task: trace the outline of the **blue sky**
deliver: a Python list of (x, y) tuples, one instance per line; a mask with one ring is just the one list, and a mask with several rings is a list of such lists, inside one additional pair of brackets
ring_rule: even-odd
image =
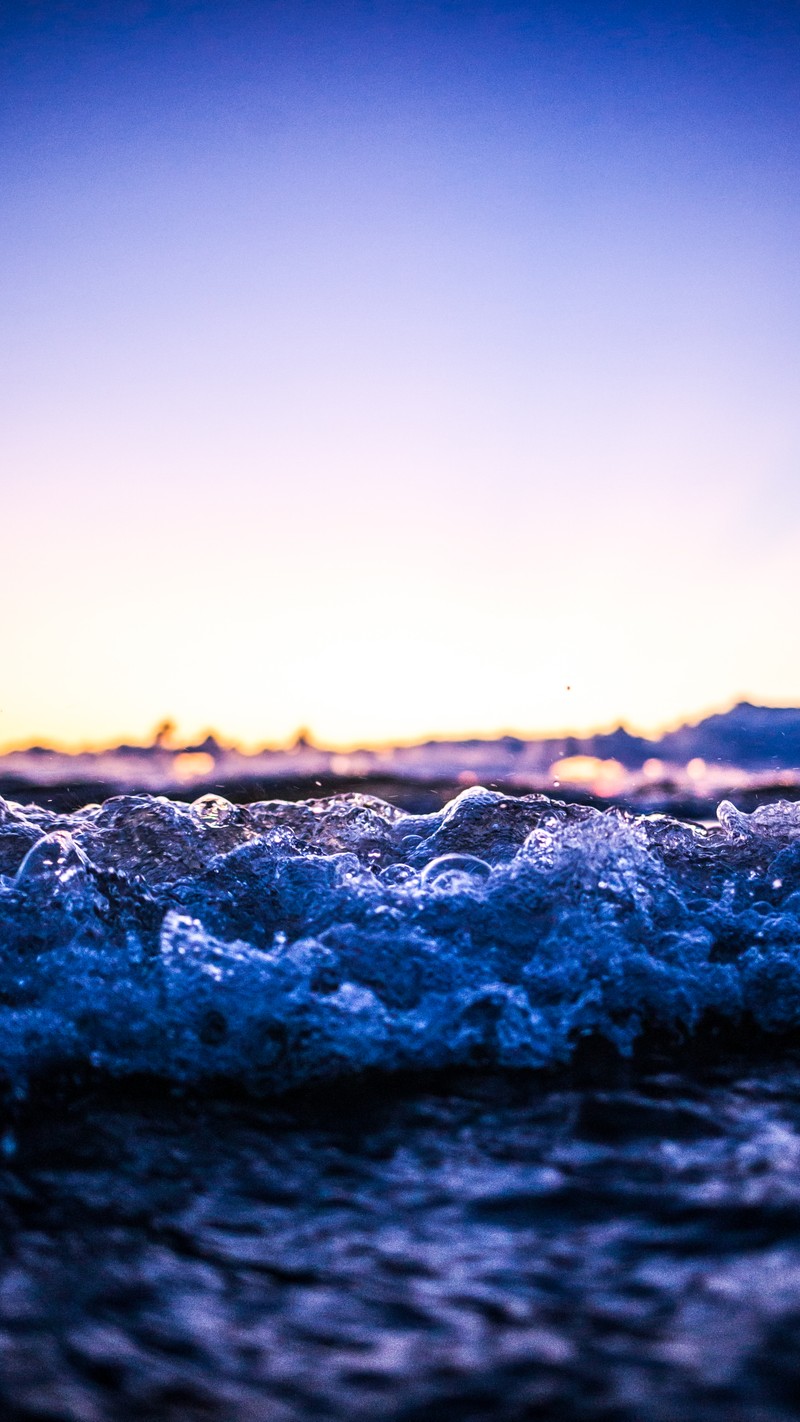
[(560, 729), (620, 720), (652, 728), (741, 695), (769, 701), (800, 701), (796, 614), (800, 544), (799, 15), (790, 5), (173, 4), (10, 6), (0, 27), (0, 457), (6, 522), (0, 744), (46, 739), (75, 743), (142, 735), (167, 714), (189, 735), (209, 726), (249, 743), (286, 738), (301, 723), (336, 743), (475, 731)]

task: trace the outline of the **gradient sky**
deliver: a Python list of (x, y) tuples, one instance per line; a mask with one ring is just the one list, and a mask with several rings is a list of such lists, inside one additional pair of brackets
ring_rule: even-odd
[(118, 4), (0, 5), (0, 568), (0, 744), (140, 739), (165, 715), (188, 737), (209, 726), (249, 744), (283, 740), (302, 724), (330, 743), (626, 723), (650, 729), (738, 697), (800, 704), (800, 14), (797, 4), (448, 3), (444, 0)]

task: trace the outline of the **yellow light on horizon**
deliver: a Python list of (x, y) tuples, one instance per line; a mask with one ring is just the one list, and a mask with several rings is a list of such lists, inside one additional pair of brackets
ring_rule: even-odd
[(601, 795), (617, 794), (623, 787), (626, 779), (626, 770), (619, 761), (612, 759), (603, 759), (587, 755), (576, 755), (559, 759), (550, 768), (550, 775), (554, 782), (586, 787)]
[(184, 783), (203, 778), (214, 771), (215, 763), (214, 759), (208, 752), (182, 752), (175, 756), (172, 763), (172, 771), (178, 781)]

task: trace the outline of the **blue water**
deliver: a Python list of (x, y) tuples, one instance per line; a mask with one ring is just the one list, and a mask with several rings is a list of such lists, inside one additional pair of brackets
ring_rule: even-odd
[(186, 806), (153, 796), (121, 796), (66, 816), (0, 801), (0, 1071), (16, 1093), (42, 1074), (92, 1070), (117, 1077), (147, 1072), (174, 1084), (215, 1078), (265, 1094), (351, 1075), (458, 1067), (549, 1068), (568, 1063), (589, 1039), (625, 1056), (651, 1041), (680, 1046), (711, 1027), (784, 1034), (800, 1026), (800, 806), (776, 803), (746, 815), (723, 803), (714, 828), (561, 804), (544, 796), (513, 798), (475, 788), (464, 791), (439, 814), (408, 815), (374, 798), (352, 794), (301, 803), (268, 802), (236, 807), (213, 795)]
[(144, 795), (119, 797), (66, 816), (0, 801), (0, 1412), (8, 1422), (453, 1422), (674, 1422), (786, 1422), (796, 1416), (800, 1369), (800, 805), (775, 804), (746, 816), (724, 803), (712, 828), (470, 789), (437, 814), (411, 815), (363, 795), (236, 806), (210, 795), (190, 806)]

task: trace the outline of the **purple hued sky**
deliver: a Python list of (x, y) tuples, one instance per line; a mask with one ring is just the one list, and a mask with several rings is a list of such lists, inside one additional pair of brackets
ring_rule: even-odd
[(481, 3), (123, 1), (0, 6), (0, 454), (3, 482), (0, 744), (141, 738), (167, 714), (187, 737), (209, 726), (246, 743), (283, 740), (303, 723), (329, 743), (627, 723), (652, 728), (738, 697), (800, 703), (800, 9), (788, 4)]

